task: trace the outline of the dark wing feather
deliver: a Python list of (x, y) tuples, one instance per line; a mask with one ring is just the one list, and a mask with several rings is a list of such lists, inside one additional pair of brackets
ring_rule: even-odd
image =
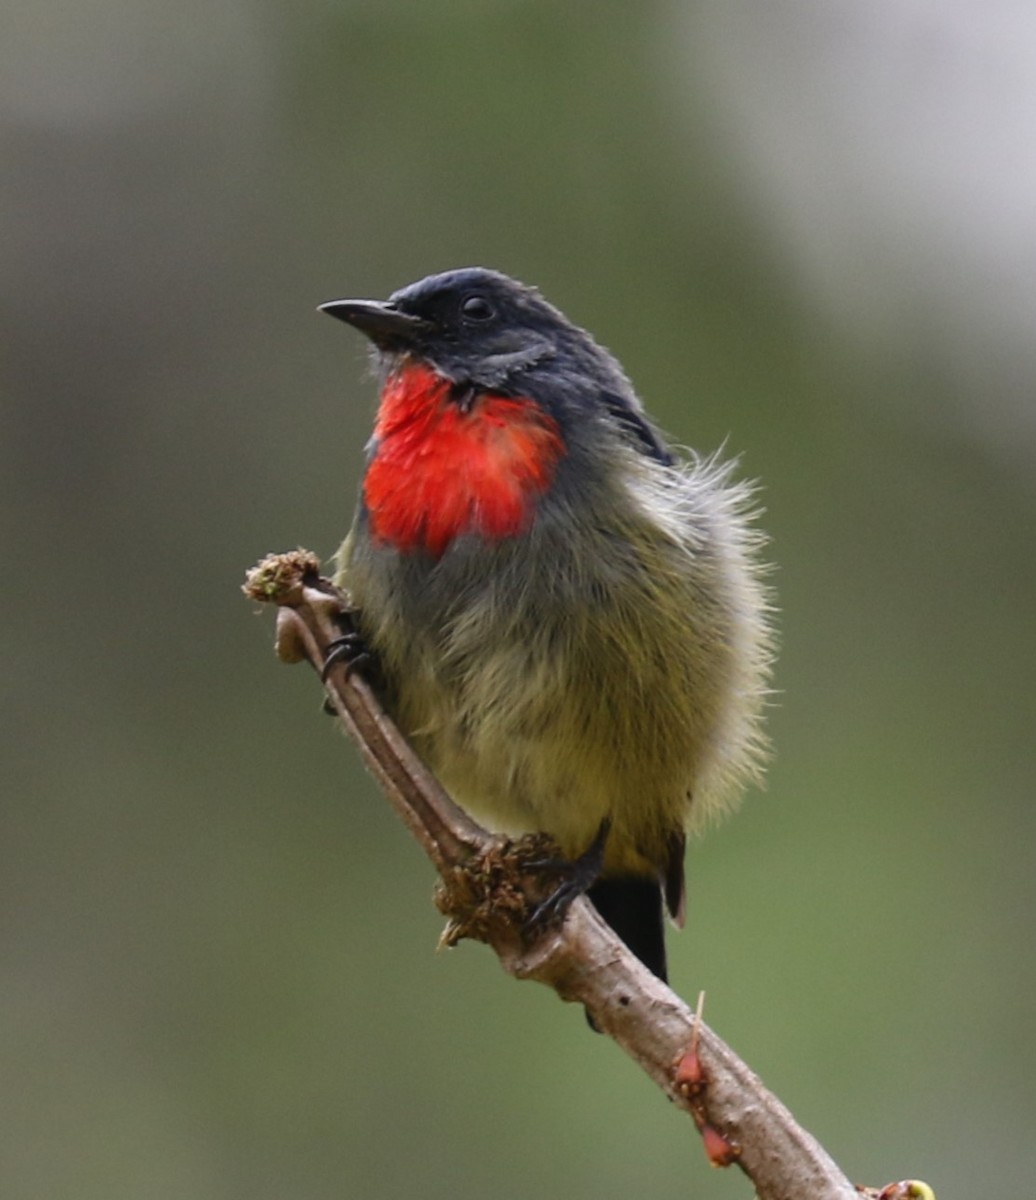
[(626, 398), (616, 393), (602, 392), (601, 400), (607, 412), (614, 420), (628, 440), (641, 452), (665, 465), (671, 465), (677, 460), (662, 438), (643, 414), (630, 404)]
[(664, 891), (666, 906), (675, 925), (680, 929), (684, 925), (686, 913), (686, 894), (684, 864), (686, 841), (686, 835), (682, 829), (670, 833), (667, 839), (667, 853), (664, 877)]

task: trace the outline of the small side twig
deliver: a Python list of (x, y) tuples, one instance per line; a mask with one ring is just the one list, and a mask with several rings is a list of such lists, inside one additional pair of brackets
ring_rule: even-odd
[[(584, 898), (573, 903), (560, 927), (549, 928), (530, 941), (525, 918), (537, 899), (535, 874), (524, 867), (531, 857), (542, 857), (542, 842), (500, 838), (483, 829), (456, 805), (413, 752), (363, 679), (340, 664), (330, 670), (324, 684), (330, 701), (388, 799), (435, 866), (443, 883), (438, 904), (450, 919), (442, 938), (448, 945), (468, 936), (491, 945), (508, 974), (548, 984), (564, 999), (584, 1004), (598, 1029), (611, 1036), (694, 1121), (704, 1136), (708, 1155), (718, 1165), (736, 1164), (750, 1177), (761, 1200), (858, 1200), (859, 1193), (830, 1157), (735, 1053), (673, 992), (637, 961)], [(250, 598), (278, 605), (277, 653), (286, 663), (307, 660), (320, 672), (349, 599), (319, 574), (319, 560), (301, 550), (265, 559), (249, 572), (244, 590)]]

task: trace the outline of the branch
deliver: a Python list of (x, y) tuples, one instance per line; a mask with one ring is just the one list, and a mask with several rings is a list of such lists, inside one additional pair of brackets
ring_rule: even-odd
[[(449, 919), (442, 941), (450, 945), (467, 936), (489, 943), (510, 975), (547, 984), (564, 1000), (583, 1003), (598, 1029), (612, 1037), (697, 1124), (711, 1160), (719, 1166), (736, 1162), (752, 1181), (760, 1200), (859, 1200), (859, 1193), (819, 1144), (737, 1056), (685, 1003), (639, 962), (582, 897), (572, 905), (562, 923), (530, 935), (526, 921), (544, 886), (530, 863), (544, 854), (544, 836), (511, 840), (488, 833), (457, 806), (413, 752), (361, 676), (342, 665), (331, 668), (325, 686), (329, 700), (388, 799), (435, 866), (442, 881), (436, 902)], [(312, 554), (301, 550), (265, 559), (249, 573), (244, 590), (251, 599), (278, 604), (276, 649), (283, 662), (309, 661), (320, 673), (331, 641), (340, 635), (349, 607), (347, 597), (319, 574), (320, 563)], [(888, 1200), (924, 1194), (907, 1183), (869, 1194)]]

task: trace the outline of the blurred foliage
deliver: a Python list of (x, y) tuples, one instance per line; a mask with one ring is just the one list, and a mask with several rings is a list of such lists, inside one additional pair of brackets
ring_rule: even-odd
[[(624, 4), (215, 0), (182, 4), (15, 0), (0, 48), (4, 159), (0, 276), (6, 332), (0, 462), (5, 543), (2, 912), (0, 1191), (7, 1200), (521, 1196), (747, 1196), (741, 1176), (709, 1170), (688, 1124), (572, 1009), (502, 978), (487, 952), (471, 946), (436, 956), (430, 871), (324, 717), (312, 675), (273, 661), (269, 620), (252, 619), (237, 590), (245, 568), (264, 552), (302, 543), (330, 555), (350, 517), (373, 401), (361, 347), (312, 309), (335, 294), (381, 295), (436, 268), (482, 262), (531, 281), (620, 355), (651, 409), (677, 439), (709, 451), (723, 442), (763, 484), (783, 617), (771, 784), (729, 825), (692, 849), (690, 928), (670, 945), (678, 990), (707, 989), (707, 1015), (857, 1180), (925, 1177), (942, 1199), (1023, 1192), (1033, 1173), (1032, 922), (1034, 603), (1031, 338), (1019, 297), (1033, 249), (1032, 180), (1018, 171), (1013, 225), (976, 201), (951, 212), (952, 184), (939, 175), (897, 238), (851, 239), (873, 213), (907, 212), (878, 152), (909, 131), (910, 90), (848, 90), (857, 77), (932, 83), (959, 66), (975, 95), (999, 97), (996, 50), (1019, 52), (1004, 21), (990, 27), (979, 72), (951, 25), (905, 29), (886, 4), (840, 33), (813, 5)], [(830, 70), (846, 45), (870, 56), (870, 77)], [(933, 144), (915, 136), (896, 159), (922, 169)], [(791, 97), (826, 136), (803, 135)], [(983, 287), (955, 279), (958, 257)]]

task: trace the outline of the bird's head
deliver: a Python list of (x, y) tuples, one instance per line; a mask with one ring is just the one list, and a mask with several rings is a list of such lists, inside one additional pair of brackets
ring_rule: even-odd
[(532, 367), (557, 359), (575, 366), (583, 359), (585, 369), (592, 369), (595, 352), (604, 355), (587, 334), (577, 328), (533, 289), (497, 272), (481, 268), (465, 268), (434, 275), (397, 291), (385, 301), (363, 300), (335, 300), (321, 306), (321, 310), (355, 327), (369, 338), (386, 375), (404, 358), (420, 360), (456, 384), (496, 390), (523, 386)]
[[(422, 545), (439, 553), (459, 531), (474, 529), (508, 536), (529, 526), (537, 499), (548, 489), (562, 459), (583, 462), (583, 471), (592, 470), (609, 448), (623, 442), (666, 462), (668, 453), (646, 418), (617, 360), (533, 289), (491, 269), (465, 268), (434, 275), (394, 292), (387, 300), (334, 300), (320, 308), (362, 332), (373, 345), (383, 390), (363, 495), (379, 529), (397, 531), (382, 538), (399, 546)], [(436, 538), (428, 535), (438, 514), (444, 531)], [(399, 513), (385, 517), (391, 503)]]

